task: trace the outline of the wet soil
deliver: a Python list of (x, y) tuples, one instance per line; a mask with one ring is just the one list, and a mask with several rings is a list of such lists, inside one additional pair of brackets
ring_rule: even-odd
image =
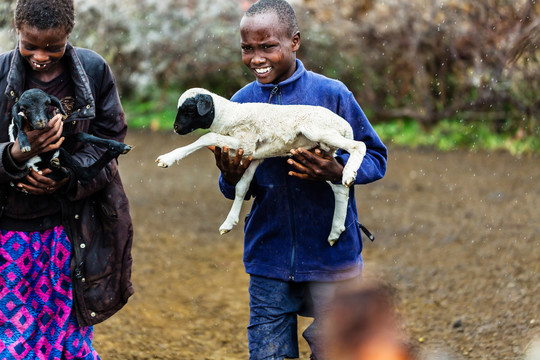
[[(421, 349), (450, 354), (458, 359), (520, 359), (529, 341), (540, 333), (540, 163), (537, 156), (517, 158), (508, 154), (464, 151), (442, 153), (429, 150), (390, 148), (387, 175), (382, 181), (356, 188), (358, 208), (361, 220), (376, 236), (376, 241), (364, 243), (365, 276), (382, 279), (397, 287), (401, 300), (401, 309), (411, 336)], [(217, 232), (232, 203), (220, 194), (217, 185), (218, 172), (210, 151), (201, 150), (168, 169), (158, 168), (154, 162), (156, 156), (193, 141), (195, 137), (148, 131), (131, 131), (126, 140), (136, 148), (121, 158), (120, 171), (131, 202), (131, 210), (135, 226), (133, 280), (136, 292), (127, 305), (114, 317), (95, 327), (94, 345), (103, 360), (123, 359), (247, 359), (248, 279), (242, 264), (242, 223), (223, 237)], [(306, 344), (301, 343), (301, 359), (307, 359), (310, 354)], [(309, 319), (301, 319), (301, 329), (308, 324)], [(245, 203), (244, 213), (251, 204)]]

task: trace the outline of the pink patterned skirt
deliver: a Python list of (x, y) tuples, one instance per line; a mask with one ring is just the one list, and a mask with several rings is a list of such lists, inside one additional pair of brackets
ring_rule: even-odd
[(70, 273), (71, 245), (62, 226), (40, 232), (0, 231), (0, 359), (28, 360), (39, 359), (55, 360), (72, 359), (97, 360), (99, 357), (92, 347), (93, 327), (79, 327), (72, 311), (73, 297)]

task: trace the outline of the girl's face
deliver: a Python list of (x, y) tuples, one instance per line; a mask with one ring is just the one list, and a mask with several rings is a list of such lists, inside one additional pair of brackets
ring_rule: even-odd
[(63, 28), (54, 28), (43, 30), (33, 27), (24, 24), (19, 30), (18, 28), (20, 54), (29, 64), (36, 77), (44, 81), (48, 81), (53, 79), (61, 73), (63, 69), (63, 65), (60, 61), (64, 55), (68, 39), (70, 34), (66, 32)]
[(296, 52), (299, 48), (300, 44), (300, 36), (298, 32), (291, 37), (287, 35), (286, 29), (280, 24), (278, 16), (273, 12), (269, 13), (256, 15), (245, 17), (241, 20), (240, 27), (242, 55), (243, 62), (251, 71), (260, 82), (264, 84), (276, 84), (292, 76), (296, 69)]

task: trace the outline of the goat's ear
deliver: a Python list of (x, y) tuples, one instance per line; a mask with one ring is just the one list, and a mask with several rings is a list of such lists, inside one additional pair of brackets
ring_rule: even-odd
[(196, 95), (195, 99), (197, 103), (197, 109), (199, 116), (203, 116), (209, 113), (213, 108), (213, 101), (211, 95), (203, 94), (200, 94)]
[(49, 95), (49, 99), (50, 99), (52, 105), (58, 108), (62, 115), (66, 115), (66, 114), (63, 108), (62, 104), (59, 99), (52, 95)]
[(19, 114), (22, 112), (19, 102), (18, 102), (13, 106), (12, 111), (12, 117), (17, 121), (20, 123), (22, 122), (22, 115)]

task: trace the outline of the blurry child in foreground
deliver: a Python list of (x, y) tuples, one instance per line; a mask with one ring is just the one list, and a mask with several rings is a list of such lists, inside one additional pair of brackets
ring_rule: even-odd
[(368, 281), (356, 287), (344, 289), (337, 293), (332, 302), (329, 310), (324, 319), (324, 329), (322, 342), (326, 343), (329, 359), (350, 360), (409, 360), (416, 359), (416, 355), (405, 337), (400, 317), (397, 311), (394, 291), (388, 286), (381, 283)]

